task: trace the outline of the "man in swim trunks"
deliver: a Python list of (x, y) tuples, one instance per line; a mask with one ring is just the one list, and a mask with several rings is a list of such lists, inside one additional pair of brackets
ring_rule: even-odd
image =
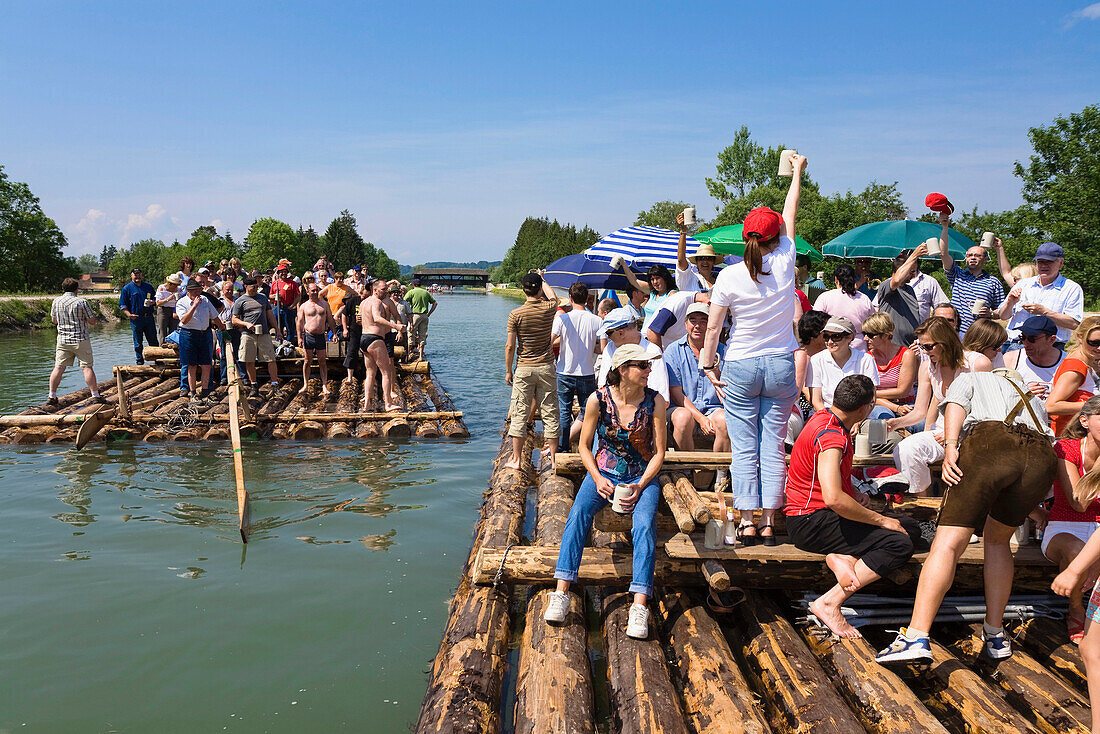
[(302, 303), (298, 310), (296, 324), (297, 330), (301, 337), (305, 355), (303, 363), (303, 385), (300, 392), (305, 394), (314, 356), (318, 358), (323, 395), (328, 396), (327, 381), (326, 331), (331, 330), (335, 331), (336, 325), (327, 302), (320, 297), (320, 288), (314, 281), (307, 285), (308, 300)]
[(386, 349), (385, 335), (396, 329), (400, 334), (404, 329), (404, 325), (390, 317), (388, 310), (383, 303), (383, 297), (388, 287), (384, 280), (378, 279), (371, 284), (370, 296), (361, 304), (360, 311), (362, 333), (360, 348), (363, 353), (366, 366), (366, 378), (364, 388), (364, 408), (369, 411), (373, 402), (374, 394), (374, 378), (376, 369), (381, 372), (382, 393), (384, 398), (386, 412), (400, 409), (400, 405), (392, 399), (395, 381), (393, 364)]

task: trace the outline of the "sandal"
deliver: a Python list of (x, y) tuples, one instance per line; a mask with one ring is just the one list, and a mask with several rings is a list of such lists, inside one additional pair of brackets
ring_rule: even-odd
[[(764, 546), (773, 547), (777, 545), (777, 540), (774, 534), (774, 526), (771, 524), (766, 524), (759, 528), (761, 540)], [(770, 531), (770, 534), (766, 535), (761, 534), (766, 530)]]
[(1084, 635), (1084, 618), (1079, 619), (1071, 617), (1067, 617), (1067, 628), (1069, 639), (1074, 645), (1080, 645)]
[(707, 607), (714, 613), (719, 614), (727, 614), (732, 612), (736, 606), (745, 601), (746, 596), (744, 590), (738, 587), (732, 587), (728, 590), (724, 591), (719, 591), (711, 589), (706, 600)]
[(756, 526), (750, 522), (747, 523), (743, 522), (737, 527), (737, 537), (743, 546), (752, 546), (756, 545), (758, 541), (757, 530)]

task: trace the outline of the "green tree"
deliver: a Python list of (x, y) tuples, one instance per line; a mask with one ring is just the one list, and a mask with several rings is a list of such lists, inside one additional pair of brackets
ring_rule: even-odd
[(114, 245), (104, 245), (98, 258), (99, 270), (106, 270), (109, 268), (111, 261), (118, 255), (118, 248)]
[(1100, 105), (1090, 105), (1080, 112), (1058, 117), (1047, 127), (1034, 127), (1029, 130), (1029, 138), (1035, 151), (1026, 165), (1016, 162), (1014, 170), (1023, 183), (1022, 193), (1025, 201), (1032, 209), (1034, 218), (1024, 217), (1038, 239), (1056, 241), (1066, 252), (1065, 270), (1068, 276), (1079, 282), (1087, 293), (1096, 293), (1100, 288), (1100, 206)]
[(306, 258), (294, 231), (288, 224), (273, 218), (264, 218), (253, 221), (246, 239), (248, 247), (242, 259), (244, 265), (249, 269), (265, 270), (274, 268), (280, 258), (290, 259), (296, 272), (302, 272), (313, 264), (305, 262)]
[(99, 269), (99, 259), (96, 255), (89, 253), (83, 253), (77, 260), (77, 264), (83, 274), (91, 273)]
[(357, 231), (357, 223), (355, 217), (347, 210), (343, 210), (330, 224), (326, 230), (323, 240), (324, 253), (337, 268), (346, 270), (356, 264), (366, 264), (371, 273), (375, 274), (372, 260), (377, 254), (371, 253), (373, 258), (368, 258), (364, 241)]
[[(742, 126), (734, 135), (734, 142), (718, 154), (717, 172), (715, 177), (705, 179), (710, 195), (723, 204), (727, 204), (737, 198), (743, 198), (750, 190), (767, 182), (770, 177), (765, 174), (767, 151), (761, 146), (753, 141), (748, 126)], [(775, 169), (778, 170), (778, 154)]]
[(312, 266), (324, 253), (322, 250), (322, 240), (311, 226), (306, 231), (300, 226), (296, 233), (298, 238), (300, 247), (304, 254), (307, 267)]
[(141, 269), (145, 279), (153, 283), (158, 283), (170, 272), (175, 272), (176, 268), (169, 265), (166, 261), (166, 246), (162, 241), (150, 238), (134, 243), (129, 247), (120, 250), (109, 266), (112, 282), (116, 287), (120, 287), (130, 280), (130, 272), (135, 268)]
[(241, 252), (233, 243), (218, 235), (215, 228), (211, 226), (201, 226), (195, 230), (184, 245), (186, 252), (195, 262), (197, 267), (210, 260), (220, 267), (220, 261), (240, 256)]
[[(669, 200), (654, 203), (648, 210), (639, 212), (634, 222), (634, 226), (650, 226), (679, 231), (676, 222), (676, 217), (687, 207), (692, 205), (684, 202), (674, 202)], [(701, 225), (702, 220), (698, 220)]]
[(63, 256), (62, 249), (67, 246), (66, 239), (54, 221), (45, 215), (37, 198), (26, 183), (12, 181), (0, 165), (0, 261), (5, 265), (0, 271), (0, 291), (18, 291), (57, 290), (64, 278), (77, 276), (81, 273), (75, 258)]
[(552, 262), (567, 255), (579, 253), (599, 240), (600, 234), (586, 226), (579, 230), (572, 224), (563, 224), (543, 218), (528, 217), (521, 225), (514, 244), (509, 250), (501, 264), (494, 272), (493, 281), (516, 283), (532, 268), (543, 268)]

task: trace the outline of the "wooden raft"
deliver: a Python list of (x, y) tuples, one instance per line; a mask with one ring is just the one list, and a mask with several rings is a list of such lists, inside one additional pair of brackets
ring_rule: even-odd
[[(1084, 667), (1077, 649), (1067, 641), (1064, 623), (1042, 618), (1012, 625), (1016, 655), (994, 667), (980, 657), (980, 625), (938, 624), (933, 630), (933, 664), (925, 668), (889, 669), (874, 663), (874, 653), (893, 637), (882, 629), (862, 628), (868, 639), (838, 640), (800, 622), (786, 590), (822, 591), (835, 583), (821, 556), (800, 552), (781, 537), (778, 545), (705, 549), (700, 524), (718, 512), (713, 492), (696, 490), (678, 470), (702, 468), (689, 461), (673, 462), (660, 481), (662, 496), (657, 525), (656, 592), (650, 600), (650, 637), (639, 641), (624, 635), (632, 561), (628, 521), (606, 509), (599, 514), (582, 560), (579, 582), (571, 587), (572, 612), (563, 625), (549, 626), (543, 621), (561, 536), (578, 483), (559, 463), (557, 472), (516, 472), (503, 468), (508, 448), (504, 439), (478, 526), (416, 727), (417, 732), (497, 732), (507, 718), (517, 732), (698, 732), (702, 733), (933, 732), (1088, 732), (1090, 723)], [(1047, 590), (1055, 571), (1033, 544), (1016, 549), (1016, 592)], [(981, 593), (981, 544), (974, 544), (963, 555), (953, 593)], [(724, 615), (713, 613), (705, 602), (709, 589), (744, 588), (746, 600)], [(923, 553), (895, 578), (878, 582), (866, 591), (886, 596), (913, 587)], [(921, 520), (934, 518), (939, 500), (923, 499), (893, 508)], [(528, 490), (535, 491), (533, 535), (521, 538)], [(606, 686), (593, 684), (592, 666), (606, 667)], [(519, 650), (514, 658), (501, 657), (509, 644)]]
[[(301, 359), (278, 360), (280, 384), (276, 390), (267, 381), (266, 367), (259, 366), (260, 396), (240, 398), (242, 437), (306, 440), (370, 437), (464, 438), (470, 435), (462, 417), (426, 361), (397, 365), (397, 383), (406, 408), (396, 412), (364, 411), (362, 381), (345, 381), (346, 371), (340, 359), (329, 358), (328, 396), (323, 395), (316, 365), (305, 394), (301, 394)], [(114, 377), (96, 385), (107, 405), (96, 404), (87, 388), (59, 397), (57, 406), (42, 404), (8, 416), (0, 416), (0, 443), (26, 444), (75, 441), (83, 425), (93, 440), (198, 441), (229, 441), (229, 390), (224, 386), (211, 391), (211, 400), (201, 406), (179, 396), (179, 364), (175, 349), (146, 346), (145, 353), (151, 364), (114, 367)]]

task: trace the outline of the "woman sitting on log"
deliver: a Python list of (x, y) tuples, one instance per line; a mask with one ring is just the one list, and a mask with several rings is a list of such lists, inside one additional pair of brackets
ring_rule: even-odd
[[(633, 576), (629, 589), (634, 595), (626, 635), (641, 639), (648, 635), (647, 599), (652, 594), (655, 557), (655, 518), (660, 492), (656, 479), (663, 463), (666, 441), (666, 402), (658, 393), (646, 386), (654, 357), (639, 345), (627, 344), (618, 348), (612, 356), (606, 384), (587, 399), (579, 444), (581, 456), (588, 473), (579, 488), (564, 530), (555, 574), (557, 589), (552, 593), (544, 619), (548, 622), (563, 623), (570, 612), (569, 586), (577, 579), (582, 554), (595, 514), (612, 500), (618, 483), (627, 485), (630, 493), (618, 501), (625, 511), (633, 513)], [(592, 451), (594, 437), (597, 441), (596, 453)]]
[(837, 584), (809, 605), (811, 613), (837, 636), (851, 638), (861, 634), (845, 620), (841, 606), (855, 591), (903, 566), (910, 559), (921, 536), (920, 523), (909, 517), (889, 517), (869, 509), (866, 496), (854, 490), (851, 477), (854, 448), (851, 431), (870, 415), (875, 405), (876, 391), (873, 381), (865, 375), (850, 375), (839, 380), (830, 409), (816, 413), (808, 420), (793, 449), (786, 484), (786, 502), (787, 530), (796, 547), (807, 552), (826, 554), (826, 563), (837, 579)]
[(887, 313), (874, 313), (862, 323), (862, 329), (869, 353), (876, 365), (879, 380), (876, 397), (876, 406), (871, 415), (872, 419), (888, 419), (903, 415), (911, 410), (915, 392), (914, 387), (918, 369), (918, 357), (913, 351), (894, 342), (895, 323)]
[[(1094, 498), (1100, 488), (1100, 421), (1100, 396), (1093, 396), (1086, 401), (1055, 446), (1055, 452), (1059, 458), (1053, 501), (1041, 548), (1044, 555), (1063, 570), (1071, 564), (1100, 525), (1100, 500)], [(1080, 593), (1070, 595), (1067, 622), (1069, 640), (1079, 645), (1084, 634), (1085, 614)], [(1097, 570), (1095, 564), (1088, 569), (1090, 579), (1097, 577)]]

